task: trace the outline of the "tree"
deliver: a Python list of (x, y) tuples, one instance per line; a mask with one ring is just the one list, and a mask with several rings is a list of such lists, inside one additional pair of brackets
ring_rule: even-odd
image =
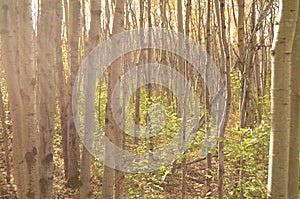
[(280, 1), (281, 7), (278, 22), (276, 23), (277, 29), (273, 43), (272, 56), (272, 80), (271, 103), (271, 112), (272, 116), (271, 123), (270, 152), (269, 163), (268, 190), (268, 198), (273, 199), (288, 198), (288, 180), (289, 171), (288, 173), (289, 165), (289, 147), (290, 125), (290, 108), (294, 108), (290, 106), (290, 88), (291, 66), (291, 57), (297, 18), (299, 1), (297, 0)]
[[(91, 194), (91, 174), (90, 170), (91, 164), (91, 159), (92, 159), (91, 155), (84, 145), (83, 147), (81, 164), (80, 183), (81, 181), (80, 194), (80, 198), (83, 199), (89, 198)], [(92, 0), (90, 6), (91, 4), (91, 27), (89, 33), (89, 39), (87, 53), (91, 52), (96, 46), (99, 42), (100, 38), (99, 32), (100, 28), (100, 24), (101, 2), (96, 0)], [(91, 139), (88, 143), (92, 143), (92, 137), (93, 132), (85, 132), (85, 137), (89, 138)], [(94, 118), (86, 118), (91, 120)]]
[(55, 78), (55, 37), (49, 37), (49, 35), (56, 35), (56, 1), (50, 0), (41, 0), (41, 14), (38, 26), (38, 54), (37, 58), (38, 70), (38, 114), (39, 118), (38, 122), (39, 130), (39, 146), (38, 150), (39, 158), (39, 176), (40, 198), (53, 198), (53, 175), (54, 171), (53, 158), (54, 154), (53, 148), (54, 126), (54, 117), (56, 109), (56, 102), (55, 95), (56, 91)]
[[(211, 53), (211, 0), (207, 0), (206, 5), (206, 29), (206, 52), (209, 56)], [(210, 150), (208, 151), (207, 152), (207, 161), (206, 159), (207, 169), (206, 173), (207, 175), (206, 180), (206, 184), (209, 188), (211, 185), (211, 180), (212, 172), (211, 174), (212, 166), (212, 155)], [(209, 94), (207, 86), (204, 87), (205, 97), (205, 106), (208, 112), (210, 113), (209, 102)], [(209, 125), (206, 129), (206, 132), (207, 136), (210, 136), (210, 129)], [(205, 67), (206, 67), (205, 71), (207, 74), (207, 67), (209, 67), (209, 61), (207, 58)], [(208, 118), (205, 119), (208, 120)], [(200, 10), (200, 5), (199, 8)], [(207, 75), (206, 73), (205, 76)]]
[(13, 151), (14, 173), (16, 184), (18, 188), (18, 194), (20, 198), (39, 198), (38, 165), (38, 152), (36, 110), (36, 83), (34, 47), (33, 26), (31, 7), (31, 0), (23, 0), (21, 1), (2, 1), (1, 4), (2, 11), (1, 24), (3, 30), (2, 37), (2, 50), (4, 61), (4, 70), (7, 75), (6, 78), (10, 103), (10, 111), (12, 116), (13, 128)]
[[(300, 70), (300, 8), (298, 8), (298, 14), (294, 39), (292, 50), (291, 59), (291, 81), (290, 79), (291, 87), (291, 96), (290, 123), (289, 156), (289, 171), (288, 184), (289, 188), (288, 189), (289, 199), (297, 198), (299, 191), (299, 162), (300, 140), (300, 134), (299, 136), (300, 128)], [(300, 7), (300, 2), (299, 5)]]
[[(111, 99), (113, 90), (120, 76), (121, 67), (121, 62), (120, 58), (113, 62), (109, 71), (109, 76), (108, 91), (106, 109), (106, 122), (105, 131), (106, 135), (110, 141), (118, 147), (122, 148), (122, 138), (120, 130), (118, 126), (113, 118), (112, 109), (112, 103)], [(119, 183), (115, 179), (116, 170), (104, 164), (103, 184), (102, 191), (102, 197), (105, 198), (110, 199), (114, 197), (114, 183)], [(113, 22), (113, 28), (112, 35), (122, 32), (124, 29), (124, 8), (125, 2), (122, 0), (116, 0), (115, 16)], [(108, 152), (109, 148), (105, 145), (105, 161), (109, 161), (111, 158), (115, 161), (115, 157), (109, 157)], [(121, 103), (117, 101), (113, 103)]]
[(80, 15), (80, 0), (69, 1), (69, 15), (68, 34), (68, 40), (70, 44), (70, 72), (67, 85), (66, 103), (67, 115), (67, 129), (68, 163), (68, 183), (71, 187), (75, 188), (79, 188), (79, 172), (78, 168), (79, 164), (79, 141), (75, 126), (73, 119), (72, 101), (73, 97), (73, 88), (79, 67), (79, 49), (80, 23), (81, 20)]
[[(187, 109), (186, 107), (188, 103), (187, 95), (185, 91), (183, 91), (183, 96), (184, 100), (182, 105), (183, 109), (182, 122), (182, 139), (182, 145), (184, 145), (186, 141), (186, 129), (187, 119), (186, 115)], [(181, 193), (181, 198), (184, 199), (186, 198), (186, 193), (187, 185), (186, 181), (187, 165), (186, 156), (184, 153), (182, 160), (182, 172)], [(191, 11), (192, 5), (191, 0), (188, 0), (186, 4), (185, 26), (185, 36), (189, 37), (190, 31), (190, 27)], [(179, 31), (183, 31), (182, 7), (182, 1), (180, 0), (178, 2), (177, 0), (178, 10), (178, 21)], [(188, 78), (188, 71), (187, 69), (188, 63), (186, 60), (184, 61), (180, 57), (179, 62), (179, 67), (182, 68), (182, 74), (187, 80)], [(179, 44), (182, 45), (182, 43)], [(181, 48), (181, 47), (182, 46), (178, 47)]]
[(221, 63), (224, 63), (225, 78), (226, 88), (226, 95), (225, 112), (223, 116), (222, 123), (220, 128), (220, 132), (219, 136), (221, 140), (219, 141), (218, 146), (218, 174), (219, 178), (218, 185), (218, 197), (221, 199), (223, 198), (224, 174), (225, 170), (224, 165), (224, 142), (223, 142), (226, 126), (228, 121), (231, 101), (231, 86), (230, 71), (231, 73), (230, 66), (230, 56), (228, 46), (228, 42), (226, 36), (226, 32), (225, 9), (225, 1), (223, 0), (219, 0), (221, 1), (215, 1), (215, 7), (216, 13), (219, 13), (218, 26), (219, 24), (220, 33), (220, 37), (221, 55), (222, 59)]
[[(68, 143), (67, 126), (68, 117), (67, 113), (66, 94), (67, 89), (66, 88), (67, 86), (66, 82), (65, 71), (63, 61), (63, 54), (62, 49), (63, 45), (62, 38), (62, 25), (63, 15), (62, 2), (59, 0), (57, 0), (56, 5), (56, 17), (57, 21), (56, 26), (56, 57), (55, 61), (56, 61), (57, 82), (58, 96), (58, 100), (60, 116), (60, 120), (61, 132), (63, 153), (64, 167), (64, 173), (66, 180), (68, 177), (68, 146), (67, 141)], [(65, 6), (66, 11), (67, 13), (67, 9)]]

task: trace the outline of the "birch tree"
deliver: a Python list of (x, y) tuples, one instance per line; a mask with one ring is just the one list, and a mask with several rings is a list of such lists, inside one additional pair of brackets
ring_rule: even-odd
[(36, 82), (34, 46), (33, 27), (31, 4), (31, 0), (23, 0), (21, 1), (1, 1), (2, 16), (1, 17), (2, 41), (1, 43), (4, 62), (4, 68), (6, 75), (6, 79), (8, 90), (8, 94), (10, 102), (10, 109), (13, 125), (13, 151), (14, 177), (16, 182), (19, 198), (39, 198), (38, 165), (38, 152), (36, 106)]
[(291, 67), (291, 99), (290, 126), (289, 161), (289, 171), (288, 184), (289, 188), (288, 189), (289, 199), (297, 198), (299, 191), (299, 162), (300, 140), (300, 134), (299, 136), (300, 128), (300, 70), (300, 7), (300, 3), (299, 3), (295, 34), (294, 39), (292, 50)]
[(55, 81), (55, 63), (54, 65), (55, 57), (55, 37), (49, 35), (56, 35), (56, 25), (55, 27), (56, 19), (56, 1), (50, 0), (41, 0), (41, 14), (38, 26), (38, 55), (37, 59), (38, 67), (38, 113), (39, 118), (38, 122), (39, 126), (39, 172), (40, 198), (52, 198), (53, 190), (53, 176), (54, 172), (53, 159), (54, 154), (53, 148), (54, 126), (54, 118), (56, 107), (55, 92), (56, 94)]
[(268, 194), (268, 199), (285, 199), (289, 197), (288, 195), (289, 153), (290, 120), (290, 93), (291, 61), (291, 56), (295, 30), (299, 4), (298, 0), (280, 0), (280, 11), (278, 20), (276, 23), (276, 29), (272, 52), (272, 79), (271, 102), (271, 113), (272, 117), (271, 122), (271, 130), (269, 158)]

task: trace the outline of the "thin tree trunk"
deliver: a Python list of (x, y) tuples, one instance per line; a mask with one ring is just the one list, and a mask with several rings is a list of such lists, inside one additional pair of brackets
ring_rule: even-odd
[(67, 87), (65, 75), (65, 71), (63, 61), (63, 55), (62, 48), (63, 44), (62, 39), (61, 33), (62, 35), (62, 23), (63, 17), (62, 2), (59, 1), (61, 0), (57, 0), (56, 5), (57, 22), (56, 35), (56, 59), (57, 81), (58, 91), (59, 95), (58, 100), (60, 111), (60, 115), (62, 143), (63, 153), (64, 165), (64, 169), (65, 179), (68, 179), (68, 146), (67, 141), (68, 143), (67, 126), (67, 121), (68, 119), (66, 101), (66, 87)]
[[(239, 53), (238, 62), (238, 67), (240, 71), (241, 75), (241, 85), (240, 100), (239, 104), (240, 120), (240, 128), (245, 128), (246, 124), (247, 104), (249, 100), (247, 93), (248, 89), (248, 76), (247, 71), (248, 69), (246, 64), (245, 63), (245, 41), (244, 43), (245, 28), (244, 23), (245, 25), (245, 0), (237, 0), (238, 6), (238, 49)], [(237, 175), (239, 179), (237, 179), (236, 185), (239, 186), (240, 190), (240, 194), (239, 198), (243, 199), (243, 179), (244, 173), (243, 169), (244, 163), (243, 156), (240, 156), (242, 157), (238, 159), (237, 164)], [(243, 135), (241, 135), (240, 140), (243, 141)]]
[[(186, 196), (186, 158), (184, 154), (183, 155), (182, 164), (181, 169), (182, 167), (181, 184), (181, 198), (184, 199)], [(183, 22), (183, 17), (182, 0), (177, 0), (177, 20), (178, 32), (183, 34), (184, 33)], [(179, 72), (183, 75), (185, 75), (184, 66), (184, 60), (180, 57), (178, 57), (177, 67)], [(183, 117), (182, 126), (184, 128), (185, 122), (186, 124), (185, 115), (185, 110), (182, 116)], [(183, 135), (181, 135), (183, 143), (185, 140), (185, 130), (183, 128), (182, 132)], [(178, 48), (181, 49), (183, 48), (183, 41), (178, 41), (179, 44)], [(180, 111), (180, 109), (179, 111), (180, 106), (178, 103), (176, 109), (179, 116)], [(182, 86), (178, 84), (173, 86), (177, 86), (178, 90)], [(179, 92), (181, 93), (185, 91), (180, 90)], [(183, 103), (183, 109), (185, 105)], [(184, 98), (185, 100), (185, 95)]]
[(70, 16), (69, 23), (69, 36), (68, 40), (70, 43), (71, 52), (70, 53), (70, 58), (71, 62), (70, 67), (70, 76), (69, 74), (67, 89), (68, 87), (67, 98), (67, 112), (68, 116), (67, 123), (68, 147), (68, 184), (70, 187), (77, 188), (79, 187), (79, 173), (78, 169), (79, 163), (79, 140), (76, 131), (72, 113), (72, 102), (73, 88), (79, 67), (79, 45), (80, 23), (80, 0), (69, 1), (70, 4), (69, 9), (70, 7), (69, 16)]
[[(255, 52), (254, 65), (256, 84), (257, 102), (257, 123), (260, 124), (262, 119), (262, 109), (263, 111), (262, 102), (262, 91), (261, 84), (262, 80), (261, 75), (261, 70), (259, 60), (259, 52), (258, 50)], [(256, 26), (256, 6), (257, 4), (255, 0), (252, 0), (252, 10), (251, 19), (252, 23)], [(254, 26), (254, 28), (252, 30), (253, 34), (255, 34), (253, 40), (253, 45), (256, 51), (257, 35), (257, 33)], [(261, 51), (263, 50), (262, 48)]]
[(239, 53), (238, 62), (238, 67), (240, 71), (241, 75), (241, 84), (240, 103), (240, 127), (243, 128), (245, 127), (245, 115), (247, 110), (246, 109), (246, 101), (245, 96), (247, 84), (247, 79), (245, 71), (248, 69), (246, 69), (245, 60), (245, 49), (244, 38), (245, 32), (244, 27), (245, 21), (244, 17), (245, 13), (245, 0), (239, 0), (237, 1), (238, 5), (238, 48)]
[[(183, 112), (182, 131), (182, 142), (183, 140), (182, 146), (184, 146), (186, 141), (186, 129), (187, 117), (186, 119), (187, 100), (186, 89), (184, 89), (184, 94), (183, 99), (184, 97), (184, 103), (182, 106), (184, 113)], [(186, 178), (187, 169), (186, 156), (187, 155), (183, 154), (182, 167), (182, 194), (181, 192), (182, 197), (180, 198), (185, 199), (186, 197), (186, 191), (187, 187)], [(186, 6), (185, 28), (185, 34), (188, 38), (190, 33), (189, 29), (191, 13), (191, 0), (188, 0)], [(185, 79), (188, 79), (188, 71), (187, 69), (188, 63), (185, 59), (184, 64), (184, 74)], [(187, 52), (188, 54), (190, 53), (188, 52)]]
[[(138, 134), (140, 131), (139, 124), (140, 126), (140, 93), (141, 93), (139, 88), (140, 84), (140, 73), (137, 73), (137, 88), (135, 96), (135, 121), (134, 138), (134, 144), (138, 145)], [(140, 0), (139, 3), (139, 9), (140, 7), (139, 14), (139, 28), (144, 28), (144, 0)], [(139, 65), (142, 63), (144, 63), (144, 52), (142, 49), (139, 54), (138, 62), (137, 65)], [(140, 42), (143, 42), (143, 40), (141, 37)]]
[[(149, 158), (152, 159), (153, 159), (154, 144), (153, 143), (152, 130), (150, 118), (148, 113), (146, 116), (146, 120), (147, 126), (148, 127), (147, 131), (149, 134)], [(148, 28), (152, 28), (151, 9), (152, 5), (151, 4), (151, 0), (147, 0), (147, 16)], [(150, 48), (147, 51), (147, 61), (148, 63), (152, 63), (153, 56), (154, 52), (155, 51)], [(152, 84), (147, 84), (147, 96), (151, 104), (152, 103), (151, 96), (152, 98), (152, 93), (153, 87), (152, 89)], [(152, 74), (152, 70), (151, 65), (148, 65), (147, 68), (146, 75), (148, 75), (148, 79), (150, 79), (150, 75)], [(151, 39), (152, 35), (150, 33), (148, 36), (149, 37), (148, 39), (151, 43)]]
[[(120, 67), (123, 63), (118, 58), (111, 66), (109, 73), (109, 79), (108, 90), (106, 110), (106, 125), (105, 129), (106, 135), (110, 141), (120, 148), (122, 147), (122, 138), (121, 134), (120, 129), (116, 123), (113, 118), (112, 110), (111, 106), (112, 106), (111, 96), (112, 98), (112, 92), (119, 78), (120, 74)], [(114, 197), (114, 187), (115, 189), (114, 183), (118, 183), (119, 178), (115, 178), (115, 170), (104, 164), (104, 171), (102, 191), (102, 197), (106, 199), (110, 199)], [(124, 17), (124, 9), (125, 1), (121, 0), (116, 0), (116, 4), (115, 13), (113, 24), (113, 30), (112, 34), (121, 33), (124, 29), (124, 23), (123, 25)], [(105, 162), (112, 159), (116, 162), (116, 157), (109, 157), (108, 152), (109, 149), (107, 145), (105, 145)], [(121, 102), (117, 99), (113, 102), (117, 104)]]
[[(207, 56), (209, 57), (211, 53), (211, 0), (207, 0), (206, 5), (206, 50)], [(211, 152), (209, 149), (207, 152), (206, 164), (207, 162), (206, 169), (206, 186), (210, 188), (211, 184), (212, 172), (211, 174), (212, 166), (212, 162), (211, 164), (212, 158)], [(210, 113), (209, 102), (209, 94), (208, 89), (206, 85), (204, 85), (205, 99), (205, 104), (206, 110), (209, 114)], [(205, 78), (207, 75), (207, 69), (209, 66), (209, 59), (206, 60), (205, 71)], [(208, 137), (210, 137), (210, 129), (209, 125), (206, 129), (207, 138)], [(206, 122), (209, 122), (208, 117), (206, 117)]]
[(225, 171), (224, 166), (224, 140), (223, 142), (226, 127), (228, 120), (230, 108), (231, 100), (231, 89), (230, 68), (230, 58), (227, 39), (226, 36), (226, 32), (225, 11), (225, 0), (220, 0), (219, 2), (215, 1), (215, 5), (216, 11), (219, 11), (219, 17), (220, 15), (219, 24), (220, 34), (221, 42), (220, 40), (221, 48), (222, 55), (223, 53), (225, 69), (226, 89), (227, 90), (226, 95), (225, 112), (223, 116), (222, 123), (219, 136), (221, 140), (219, 141), (218, 146), (218, 177), (219, 175), (218, 184), (218, 198), (221, 199), (223, 198), (224, 174)]
[[(82, 151), (81, 169), (80, 180), (81, 184), (80, 191), (80, 198), (83, 199), (89, 198), (91, 195), (91, 171), (90, 173), (91, 165), (91, 155), (84, 145)], [(92, 0), (90, 6), (91, 4), (91, 24), (89, 34), (89, 40), (88, 45), (87, 54), (90, 52), (96, 47), (100, 40), (100, 36), (99, 34), (100, 28), (100, 24), (101, 2), (96, 0)], [(88, 139), (88, 143), (93, 143), (93, 133), (90, 129), (86, 129), (84, 136), (84, 140)], [(90, 118), (86, 115), (90, 113), (86, 113), (85, 116), (85, 120), (88, 122), (94, 118)], [(94, 88), (88, 88), (92, 90)], [(86, 99), (86, 101), (90, 101), (88, 100)], [(85, 105), (88, 106), (90, 105)]]

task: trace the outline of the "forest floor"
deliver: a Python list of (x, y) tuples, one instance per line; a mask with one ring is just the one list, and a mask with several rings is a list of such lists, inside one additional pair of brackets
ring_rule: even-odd
[[(172, 198), (172, 199), (181, 197), (182, 174), (182, 170), (178, 164), (174, 170), (173, 175), (162, 175), (163, 172), (156, 173), (156, 172), (144, 174), (131, 174), (125, 176), (124, 185), (124, 198)], [(206, 196), (211, 194), (211, 189), (216, 189), (216, 187), (207, 188), (205, 184), (205, 160), (197, 161), (187, 166), (186, 184), (187, 182), (186, 195), (187, 198), (204, 198)], [(55, 152), (54, 163), (55, 167), (54, 180), (54, 199), (75, 199), (79, 197), (79, 191), (66, 187), (67, 183), (64, 177), (63, 160), (60, 138), (55, 139)], [(13, 173), (13, 169), (11, 153), (11, 143), (9, 148), (10, 154), (10, 161), (11, 173), (8, 179), (7, 166), (5, 159), (5, 153), (3, 137), (0, 134), (0, 199), (13, 199), (17, 198), (16, 189), (12, 173)], [(102, 163), (93, 160), (92, 171), (92, 198), (101, 198), (101, 195), (103, 167)], [(195, 160), (187, 160), (192, 162)], [(10, 136), (10, 142), (12, 139)], [(215, 182), (212, 183), (214, 186)]]

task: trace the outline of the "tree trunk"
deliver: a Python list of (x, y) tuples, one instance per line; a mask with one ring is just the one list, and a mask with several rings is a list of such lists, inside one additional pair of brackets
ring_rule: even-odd
[[(112, 110), (111, 106), (112, 106), (111, 96), (112, 98), (112, 92), (120, 76), (121, 67), (122, 63), (120, 58), (114, 62), (111, 66), (109, 73), (109, 79), (108, 90), (106, 110), (106, 125), (105, 129), (106, 135), (111, 142), (121, 149), (122, 146), (122, 138), (121, 134), (120, 129), (113, 118)], [(116, 183), (121, 179), (115, 179), (115, 173), (117, 172), (112, 168), (111, 168), (104, 164), (103, 188), (102, 186), (102, 197), (106, 199), (110, 199), (114, 197), (114, 183)], [(125, 1), (121, 0), (116, 0), (116, 4), (115, 13), (113, 24), (113, 30), (112, 35), (120, 33), (124, 30), (124, 9)], [(107, 151), (109, 150), (107, 145), (105, 148), (105, 161), (111, 159), (116, 160), (115, 157), (109, 157)], [(120, 101), (116, 98), (114, 103), (118, 104)]]
[(269, 163), (268, 190), (268, 199), (284, 199), (288, 198), (288, 184), (289, 152), (290, 119), (290, 77), (292, 45), (293, 43), (299, 4), (298, 0), (287, 0), (279, 2), (281, 7), (278, 21), (277, 24), (278, 28), (274, 39), (272, 53), (272, 81), (271, 104), (271, 112), (272, 116), (271, 123), (271, 131)]
[(226, 92), (226, 96), (225, 111), (223, 116), (222, 123), (220, 128), (220, 132), (219, 137), (221, 139), (218, 144), (218, 177), (219, 175), (218, 184), (218, 198), (221, 199), (223, 198), (224, 174), (225, 170), (224, 165), (224, 141), (223, 141), (227, 123), (228, 121), (229, 114), (231, 101), (231, 89), (230, 68), (230, 58), (227, 39), (226, 36), (226, 32), (225, 11), (225, 2), (224, 0), (217, 1), (215, 1), (215, 5), (216, 13), (220, 12), (219, 13), (219, 20), (220, 38), (221, 54), (222, 54), (224, 58), (224, 62), (220, 62), (225, 64), (224, 70), (225, 72)]
[[(299, 189), (299, 162), (300, 140), (300, 134), (299, 136), (300, 128), (300, 70), (300, 7), (298, 9), (298, 18), (296, 26), (296, 30), (293, 45), (291, 63), (291, 100), (290, 127), (289, 160), (289, 173), (288, 184), (289, 188), (288, 189), (289, 199), (293, 199), (298, 197)], [(299, 5), (300, 6), (300, 2)]]
[[(57, 0), (56, 5), (57, 22), (56, 35), (56, 67), (57, 73), (58, 99), (60, 114), (61, 129), (62, 145), (63, 150), (64, 168), (65, 179), (68, 179), (68, 146), (67, 141), (68, 143), (67, 128), (67, 122), (68, 118), (66, 106), (66, 89), (67, 85), (66, 84), (65, 71), (63, 61), (63, 55), (62, 48), (63, 44), (62, 39), (61, 33), (62, 35), (62, 23), (63, 17), (62, 2), (59, 1), (61, 0)], [(67, 23), (67, 18), (66, 20), (66, 25)], [(65, 9), (67, 9), (66, 6)]]
[(70, 43), (70, 50), (71, 48), (70, 57), (71, 62), (70, 65), (70, 74), (68, 79), (68, 83), (67, 87), (68, 89), (66, 99), (67, 97), (67, 124), (68, 146), (68, 184), (70, 187), (77, 188), (79, 187), (79, 173), (78, 169), (79, 163), (79, 141), (75, 126), (73, 119), (72, 102), (73, 88), (79, 67), (79, 45), (80, 23), (80, 0), (69, 1), (70, 4), (69, 9), (70, 7), (69, 16), (70, 16), (69, 21), (69, 36), (68, 40)]
[[(248, 81), (247, 71), (248, 69), (246, 64), (245, 63), (245, 41), (244, 43), (245, 28), (244, 23), (245, 25), (245, 0), (237, 0), (238, 6), (238, 49), (239, 53), (238, 62), (238, 67), (240, 71), (241, 77), (241, 85), (240, 100), (239, 104), (240, 120), (240, 128), (245, 128), (246, 126), (247, 104), (249, 100), (249, 96), (247, 95), (248, 89), (249, 79)], [(240, 194), (239, 198), (243, 199), (243, 179), (244, 173), (243, 169), (244, 163), (243, 156), (241, 156), (237, 162), (237, 178), (239, 178), (236, 183), (237, 187), (235, 188), (239, 187), (240, 189)], [(240, 140), (242, 143), (243, 139), (243, 135), (240, 136)]]
[(41, 198), (53, 198), (53, 175), (54, 171), (53, 158), (53, 147), (54, 125), (54, 117), (56, 110), (56, 104), (55, 95), (56, 91), (55, 84), (55, 67), (54, 63), (55, 59), (55, 37), (49, 37), (49, 35), (55, 35), (56, 25), (55, 27), (56, 19), (56, 1), (50, 0), (41, 0), (41, 14), (38, 29), (38, 55), (37, 59), (38, 67), (38, 80), (39, 91), (38, 104), (39, 122), (38, 120), (39, 128), (39, 173), (40, 195)]
[(238, 0), (238, 28), (238, 49), (239, 53), (238, 62), (238, 67), (240, 71), (241, 75), (241, 84), (240, 103), (240, 127), (243, 128), (245, 127), (246, 111), (246, 106), (247, 108), (246, 101), (246, 95), (245, 95), (247, 87), (247, 78), (245, 60), (245, 50), (244, 37), (245, 33), (244, 26), (245, 21), (244, 17), (245, 13), (245, 1), (243, 0)]
[[(138, 137), (138, 135), (140, 131), (139, 124), (140, 126), (140, 95), (141, 93), (139, 88), (140, 84), (140, 73), (137, 73), (137, 89), (135, 95), (135, 121), (134, 138), (134, 144), (137, 145), (139, 140)], [(144, 28), (144, 0), (140, 0), (139, 3), (139, 28)], [(142, 50), (140, 50), (138, 59), (137, 66), (143, 63), (144, 63), (144, 51)], [(142, 42), (143, 38), (139, 41)]]
[(13, 150), (14, 176), (18, 191), (19, 198), (39, 198), (38, 167), (38, 163), (37, 159), (38, 149), (36, 117), (36, 81), (34, 55), (34, 48), (33, 25), (31, 13), (31, 1), (27, 0), (22, 1), (2, 1), (2, 10), (1, 25), (3, 30), (2, 37), (2, 50), (4, 61), (4, 67), (6, 74), (6, 79), (10, 104), (10, 110), (12, 115), (13, 129)]
[[(145, 119), (147, 126), (147, 132), (149, 135), (149, 140), (148, 138), (149, 146), (149, 160), (154, 158), (153, 157), (154, 145), (153, 143), (152, 130), (150, 118), (148, 112)], [(152, 28), (151, 9), (152, 5), (151, 4), (151, 0), (148, 0), (147, 3), (147, 16), (148, 28)], [(147, 97), (150, 103), (153, 101), (151, 99), (152, 95), (152, 84), (148, 83), (146, 86)], [(146, 62), (148, 63), (152, 63), (152, 62), (154, 51), (154, 50), (150, 48), (148, 49), (147, 50), (147, 58)], [(150, 74), (152, 73), (152, 69), (150, 65), (148, 65), (147, 68), (148, 71), (145, 71), (146, 75), (150, 80)], [(152, 35), (151, 34), (147, 34), (149, 42), (150, 41), (149, 43), (151, 43), (151, 39)], [(147, 105), (147, 110), (149, 106), (150, 105)]]
[[(80, 194), (80, 198), (83, 199), (89, 198), (91, 195), (91, 174), (90, 170), (91, 164), (91, 155), (84, 145), (83, 147), (82, 154), (81, 166), (80, 183), (81, 181)], [(89, 35), (89, 38), (87, 54), (93, 50), (93, 48), (95, 48), (99, 42), (100, 37), (99, 33), (100, 29), (100, 14), (101, 2), (96, 0), (92, 0), (91, 3), (91, 23)], [(86, 132), (85, 130), (84, 139), (89, 139), (87, 143), (93, 143), (93, 132), (89, 131), (89, 129), (88, 128)], [(85, 116), (86, 116), (85, 120), (93, 120), (93, 118), (88, 118), (86, 112)], [(88, 100), (86, 99), (86, 101), (90, 101)]]
[[(206, 5), (206, 50), (207, 56), (209, 57), (211, 53), (211, 0), (207, 0)], [(207, 163), (206, 168), (206, 184), (210, 189), (211, 184), (212, 172), (211, 174), (212, 166), (212, 157), (210, 149), (207, 150), (207, 154), (206, 163)], [(210, 116), (209, 93), (208, 89), (206, 85), (204, 85), (205, 101), (205, 108), (206, 110), (209, 114)], [(205, 65), (205, 78), (207, 75), (207, 69), (209, 66), (209, 61), (207, 58)], [(206, 129), (206, 136), (209, 137), (211, 136), (210, 127), (209, 125)], [(206, 117), (206, 122), (209, 122), (208, 117)]]
[[(182, 146), (184, 146), (186, 141), (186, 125), (187, 121), (186, 114), (188, 101), (187, 97), (186, 90), (184, 90), (184, 97), (183, 95), (184, 100), (184, 104), (182, 104), (183, 113), (182, 130)], [(184, 199), (186, 198), (186, 192), (187, 186), (186, 179), (187, 167), (186, 156), (187, 155), (183, 154), (182, 167), (182, 189), (181, 198)], [(189, 37), (190, 29), (189, 30), (191, 15), (191, 0), (188, 0), (186, 5), (185, 30), (185, 36), (188, 37)], [(183, 69), (183, 75), (187, 81), (188, 78), (188, 71), (187, 69), (188, 63), (185, 59)], [(191, 52), (187, 52), (188, 54)]]
[[(20, 146), (22, 144), (22, 140), (18, 132), (21, 131), (21, 109), (18, 107), (21, 106), (21, 96), (19, 92), (20, 88), (19, 82), (18, 67), (16, 60), (16, 54), (17, 36), (15, 35), (16, 29), (16, 17), (15, 10), (16, 8), (15, 1), (1, 1), (1, 18), (0, 16), (1, 24), (1, 29), (4, 31), (1, 31), (1, 43), (2, 63), (6, 74), (6, 78), (8, 94), (8, 97), (10, 101), (9, 107), (12, 117), (13, 123), (12, 127), (13, 135), (17, 137), (15, 137), (13, 143), (16, 143), (16, 146)], [(15, 155), (13, 159), (14, 164), (16, 164), (14, 167), (14, 177), (17, 187), (19, 196), (21, 197), (21, 193), (24, 193), (24, 190), (21, 186), (22, 178), (21, 173), (23, 165), (17, 163), (21, 160), (21, 153), (16, 153), (16, 149), (13, 147), (13, 155)]]

